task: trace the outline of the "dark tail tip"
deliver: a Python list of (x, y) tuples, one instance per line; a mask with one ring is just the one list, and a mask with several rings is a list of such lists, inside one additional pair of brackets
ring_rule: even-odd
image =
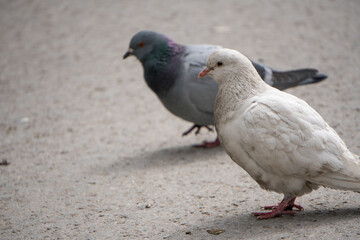
[(305, 81), (301, 81), (298, 85), (304, 85), (316, 83), (320, 82), (326, 79), (328, 76), (324, 74), (317, 74), (312, 77), (304, 80)]
[(325, 80), (328, 76), (324, 74), (318, 73), (320, 74), (316, 74), (316, 75), (312, 77), (313, 79), (312, 83), (315, 83)]

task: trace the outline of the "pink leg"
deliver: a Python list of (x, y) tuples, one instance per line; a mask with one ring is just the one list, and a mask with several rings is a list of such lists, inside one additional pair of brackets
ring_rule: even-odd
[(276, 206), (265, 206), (264, 209), (271, 210), (273, 211), (268, 212), (258, 212), (252, 213), (259, 219), (266, 219), (270, 218), (277, 217), (287, 214), (288, 215), (293, 215), (296, 213), (291, 209), (294, 207), (300, 210), (304, 210), (302, 206), (294, 204), (296, 197), (287, 197), (289, 198), (285, 198)]
[(216, 138), (216, 140), (212, 142), (208, 142), (206, 141), (201, 144), (198, 144), (194, 145), (194, 147), (199, 148), (212, 148), (216, 147), (220, 145), (220, 142), (218, 138)]

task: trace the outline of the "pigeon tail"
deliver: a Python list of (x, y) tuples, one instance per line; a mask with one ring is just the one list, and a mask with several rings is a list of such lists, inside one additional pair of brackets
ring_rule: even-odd
[(331, 173), (331, 176), (326, 174), (312, 178), (310, 181), (324, 186), (327, 187), (335, 189), (347, 190), (356, 192), (360, 192), (360, 179), (358, 178), (353, 178), (340, 173), (333, 173), (335, 172)]
[(273, 87), (277, 88), (280, 90), (282, 90), (300, 85), (303, 85), (315, 83), (319, 82), (327, 78), (327, 75), (321, 74), (317, 74), (318, 70), (314, 69), (297, 69), (299, 70), (283, 71), (277, 71), (273, 70), (272, 75)]
[(319, 73), (312, 77), (304, 80), (305, 81), (301, 81), (298, 85), (304, 85), (320, 82), (326, 79), (328, 76), (324, 74)]

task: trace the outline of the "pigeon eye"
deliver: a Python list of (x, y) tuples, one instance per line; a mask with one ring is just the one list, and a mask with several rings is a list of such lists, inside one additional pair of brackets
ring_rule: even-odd
[(223, 64), (220, 60), (218, 63), (217, 61), (217, 66), (222, 66)]
[(138, 47), (142, 48), (142, 46), (143, 48), (145, 44), (144, 43), (144, 42), (140, 42), (138, 45)]

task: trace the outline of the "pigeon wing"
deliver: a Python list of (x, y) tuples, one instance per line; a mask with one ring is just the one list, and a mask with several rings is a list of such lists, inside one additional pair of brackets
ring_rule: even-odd
[[(344, 176), (348, 175), (344, 169), (356, 161), (355, 157), (349, 152), (344, 143), (333, 129), (324, 121), (322, 117), (305, 102), (291, 95), (278, 91), (261, 95), (249, 99), (250, 103), (244, 112), (242, 118), (243, 124), (241, 136), (245, 150), (250, 157), (265, 171), (270, 171), (278, 175), (286, 175), (297, 176), (304, 179), (315, 179), (320, 176), (331, 176), (332, 173), (339, 173), (344, 172)], [(327, 185), (326, 181), (316, 183)], [(288, 104), (283, 104), (285, 100)]]

